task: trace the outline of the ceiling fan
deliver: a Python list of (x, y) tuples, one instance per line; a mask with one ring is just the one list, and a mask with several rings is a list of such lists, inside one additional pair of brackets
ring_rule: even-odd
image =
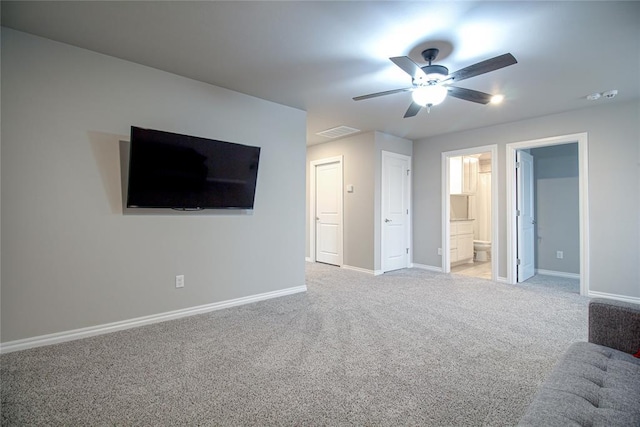
[(423, 50), (422, 55), (428, 65), (422, 67), (406, 56), (389, 58), (392, 62), (412, 77), (412, 87), (397, 89), (355, 97), (352, 99), (356, 101), (403, 92), (412, 92), (413, 101), (406, 112), (404, 118), (415, 116), (425, 105), (429, 112), (431, 107), (440, 103), (449, 95), (464, 100), (484, 104), (491, 102), (492, 95), (483, 92), (449, 85), (459, 81), (500, 69), (518, 63), (512, 54), (508, 53), (468, 66), (450, 74), (446, 67), (439, 65), (432, 65), (440, 50), (435, 48)]

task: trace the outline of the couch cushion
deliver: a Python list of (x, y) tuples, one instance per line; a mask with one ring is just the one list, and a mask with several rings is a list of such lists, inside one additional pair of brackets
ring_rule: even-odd
[(572, 345), (558, 363), (538, 392), (519, 425), (524, 426), (640, 426), (640, 360), (627, 353), (591, 343), (581, 342)]

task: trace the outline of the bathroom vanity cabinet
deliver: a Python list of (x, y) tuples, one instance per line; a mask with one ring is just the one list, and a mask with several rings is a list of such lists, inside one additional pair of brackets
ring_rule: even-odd
[(457, 156), (450, 158), (450, 194), (455, 195), (471, 195), (476, 193), (477, 187), (479, 164), (479, 159), (471, 156)]
[(450, 263), (473, 262), (474, 248), (473, 220), (457, 220), (450, 222)]

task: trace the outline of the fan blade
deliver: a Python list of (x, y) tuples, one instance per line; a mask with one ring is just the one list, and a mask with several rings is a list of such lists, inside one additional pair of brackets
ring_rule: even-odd
[(464, 88), (454, 87), (447, 87), (449, 95), (460, 99), (477, 103), (483, 104), (487, 104), (491, 101), (492, 95), (478, 91)]
[(507, 53), (472, 65), (459, 70), (449, 75), (449, 79), (452, 79), (456, 82), (483, 74), (503, 68), (517, 63), (517, 60), (509, 53)]
[(412, 102), (412, 103), (409, 107), (404, 116), (404, 118), (412, 117), (416, 116), (422, 107), (422, 106), (414, 102)]
[(415, 88), (411, 87), (410, 88), (406, 88), (390, 90), (366, 95), (358, 96), (353, 98), (354, 101), (358, 101), (371, 98), (388, 95), (396, 93), (411, 91)]
[(414, 79), (420, 76), (426, 76), (424, 72), (421, 67), (408, 57), (406, 55), (401, 57), (396, 57), (388, 58), (396, 65), (408, 74)]

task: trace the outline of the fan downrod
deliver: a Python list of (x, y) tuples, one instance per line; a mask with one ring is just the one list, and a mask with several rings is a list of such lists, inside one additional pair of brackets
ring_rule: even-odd
[(431, 83), (432, 82), (437, 82), (444, 79), (448, 76), (449, 72), (447, 68), (441, 65), (432, 65), (432, 61), (434, 61), (439, 53), (439, 49), (435, 48), (431, 48), (423, 51), (422, 52), (423, 59), (428, 62), (428, 65), (421, 68), (427, 77), (426, 80)]
[(427, 61), (430, 66), (431, 62), (435, 60), (437, 57), (439, 53), (439, 49), (435, 48), (430, 48), (425, 50), (421, 52), (421, 54), (425, 61)]

